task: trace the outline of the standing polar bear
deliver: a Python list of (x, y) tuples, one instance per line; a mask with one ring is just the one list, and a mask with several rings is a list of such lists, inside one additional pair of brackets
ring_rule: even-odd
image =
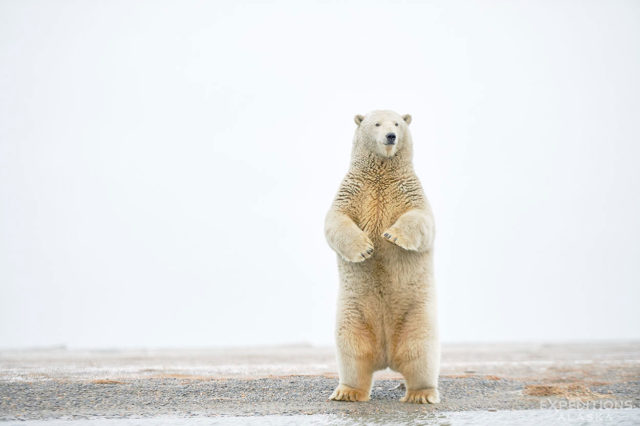
[(329, 399), (348, 401), (368, 401), (374, 371), (388, 367), (403, 374), (406, 382), (406, 394), (401, 401), (421, 403), (439, 403), (439, 394), (437, 388), (440, 358), (440, 349), (437, 331), (435, 289), (433, 270), (434, 221), (432, 212), (412, 165), (412, 141), (408, 126), (411, 122), (411, 115), (401, 116), (391, 111), (373, 111), (365, 116), (355, 115), (357, 127), (354, 138), (350, 168), (340, 187), (325, 221), (325, 234), (330, 247), (337, 252), (340, 283), (337, 314), (336, 335), (339, 384)]

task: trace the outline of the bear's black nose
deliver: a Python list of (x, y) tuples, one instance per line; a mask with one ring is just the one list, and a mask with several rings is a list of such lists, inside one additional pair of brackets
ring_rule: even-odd
[(388, 133), (386, 136), (386, 140), (385, 144), (390, 145), (396, 144), (395, 143), (396, 137), (395, 133)]

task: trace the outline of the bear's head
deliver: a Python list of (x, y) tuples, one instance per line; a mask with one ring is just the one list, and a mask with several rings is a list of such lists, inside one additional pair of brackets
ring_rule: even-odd
[(357, 126), (354, 143), (365, 149), (378, 155), (384, 158), (389, 158), (393, 157), (400, 151), (411, 148), (411, 137), (408, 126), (411, 122), (411, 116), (408, 114), (401, 116), (393, 111), (383, 110), (377, 110), (369, 113), (364, 116), (360, 115), (355, 115), (354, 120)]

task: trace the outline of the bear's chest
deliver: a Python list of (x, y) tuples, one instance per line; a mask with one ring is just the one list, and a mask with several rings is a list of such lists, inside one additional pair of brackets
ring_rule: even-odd
[(365, 186), (362, 191), (355, 207), (356, 213), (356, 224), (372, 238), (375, 238), (394, 223), (398, 217), (410, 209), (411, 205), (406, 196), (406, 189), (400, 180), (392, 182), (376, 182)]

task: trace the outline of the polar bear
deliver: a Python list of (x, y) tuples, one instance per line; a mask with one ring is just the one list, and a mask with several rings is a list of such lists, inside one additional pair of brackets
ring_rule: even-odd
[(353, 141), (351, 164), (325, 220), (325, 233), (329, 246), (337, 253), (340, 282), (337, 313), (336, 336), (339, 384), (329, 399), (347, 401), (368, 401), (374, 371), (388, 367), (403, 374), (406, 382), (406, 394), (400, 401), (420, 403), (439, 403), (439, 393), (437, 389), (440, 358), (440, 347), (437, 330), (435, 288), (433, 269), (434, 221), (432, 212), (412, 165), (412, 140), (409, 130), (411, 115), (401, 116), (391, 111), (380, 110), (354, 116), (357, 127)]

